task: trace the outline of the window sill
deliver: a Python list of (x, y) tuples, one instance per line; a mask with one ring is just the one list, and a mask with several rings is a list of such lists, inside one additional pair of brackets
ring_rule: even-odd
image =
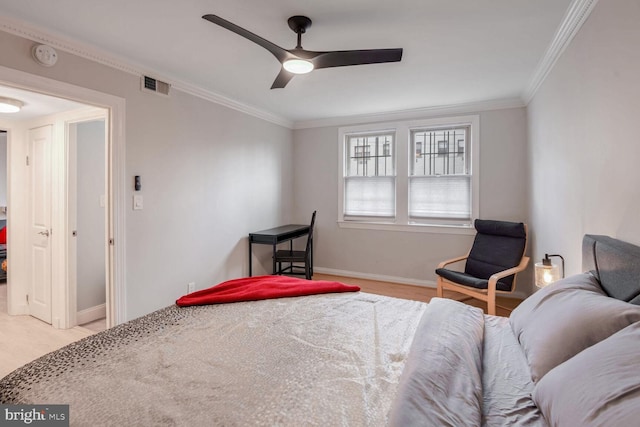
[(386, 231), (427, 233), (440, 234), (471, 235), (475, 235), (475, 231), (474, 227), (470, 225), (466, 226), (446, 225), (407, 224), (400, 224), (376, 222), (350, 221), (339, 220), (337, 222), (339, 228), (351, 229), (362, 229)]

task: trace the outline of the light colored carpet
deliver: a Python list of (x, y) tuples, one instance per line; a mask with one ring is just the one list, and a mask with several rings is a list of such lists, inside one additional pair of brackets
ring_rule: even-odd
[(7, 311), (7, 284), (0, 284), (0, 377), (3, 377), (17, 368), (50, 352), (97, 332), (80, 326), (64, 330), (54, 328), (48, 324), (30, 316), (8, 316)]

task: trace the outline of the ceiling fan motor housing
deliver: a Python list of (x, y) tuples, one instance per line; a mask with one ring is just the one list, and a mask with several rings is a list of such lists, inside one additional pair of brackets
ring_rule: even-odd
[(306, 29), (310, 27), (312, 23), (311, 19), (305, 16), (296, 15), (289, 18), (288, 23), (289, 27), (296, 33), (305, 33)]

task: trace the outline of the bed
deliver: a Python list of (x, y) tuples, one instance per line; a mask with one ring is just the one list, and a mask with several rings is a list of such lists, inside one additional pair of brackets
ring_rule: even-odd
[(586, 236), (583, 242), (583, 267), (588, 273), (572, 276), (535, 293), (518, 307), (509, 319), (484, 315), (481, 310), (454, 301), (434, 298), (429, 304), (369, 294), (350, 292), (191, 307), (171, 306), (74, 343), (22, 367), (0, 380), (0, 401), (4, 404), (70, 404), (70, 425), (263, 425), (382, 426), (441, 425), (464, 426), (628, 425), (640, 417), (640, 306), (640, 248), (605, 236)]

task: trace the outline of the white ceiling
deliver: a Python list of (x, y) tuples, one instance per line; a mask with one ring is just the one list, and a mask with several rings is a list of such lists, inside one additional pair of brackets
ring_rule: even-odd
[(0, 86), (0, 97), (12, 98), (20, 101), (24, 104), (19, 113), (0, 113), (0, 119), (17, 120), (26, 120), (57, 113), (79, 109), (88, 106), (72, 101), (11, 87)]
[[(321, 0), (194, 0), (186, 1), (164, 0), (32, 0), (26, 1), (0, 0), (3, 16), (25, 23), (64, 40), (70, 38), (108, 53), (115, 58), (177, 85), (186, 84), (272, 114), (293, 122), (518, 98), (527, 90), (536, 67), (548, 48), (572, 0)], [(233, 33), (202, 19), (206, 13), (216, 14), (286, 49), (295, 47), (296, 35), (287, 26), (287, 17), (299, 14), (309, 16), (314, 23), (303, 37), (303, 48), (311, 50), (340, 50), (402, 47), (405, 51), (400, 63), (365, 65), (317, 70), (307, 75), (297, 76), (283, 89), (269, 89), (281, 66), (268, 51)]]

